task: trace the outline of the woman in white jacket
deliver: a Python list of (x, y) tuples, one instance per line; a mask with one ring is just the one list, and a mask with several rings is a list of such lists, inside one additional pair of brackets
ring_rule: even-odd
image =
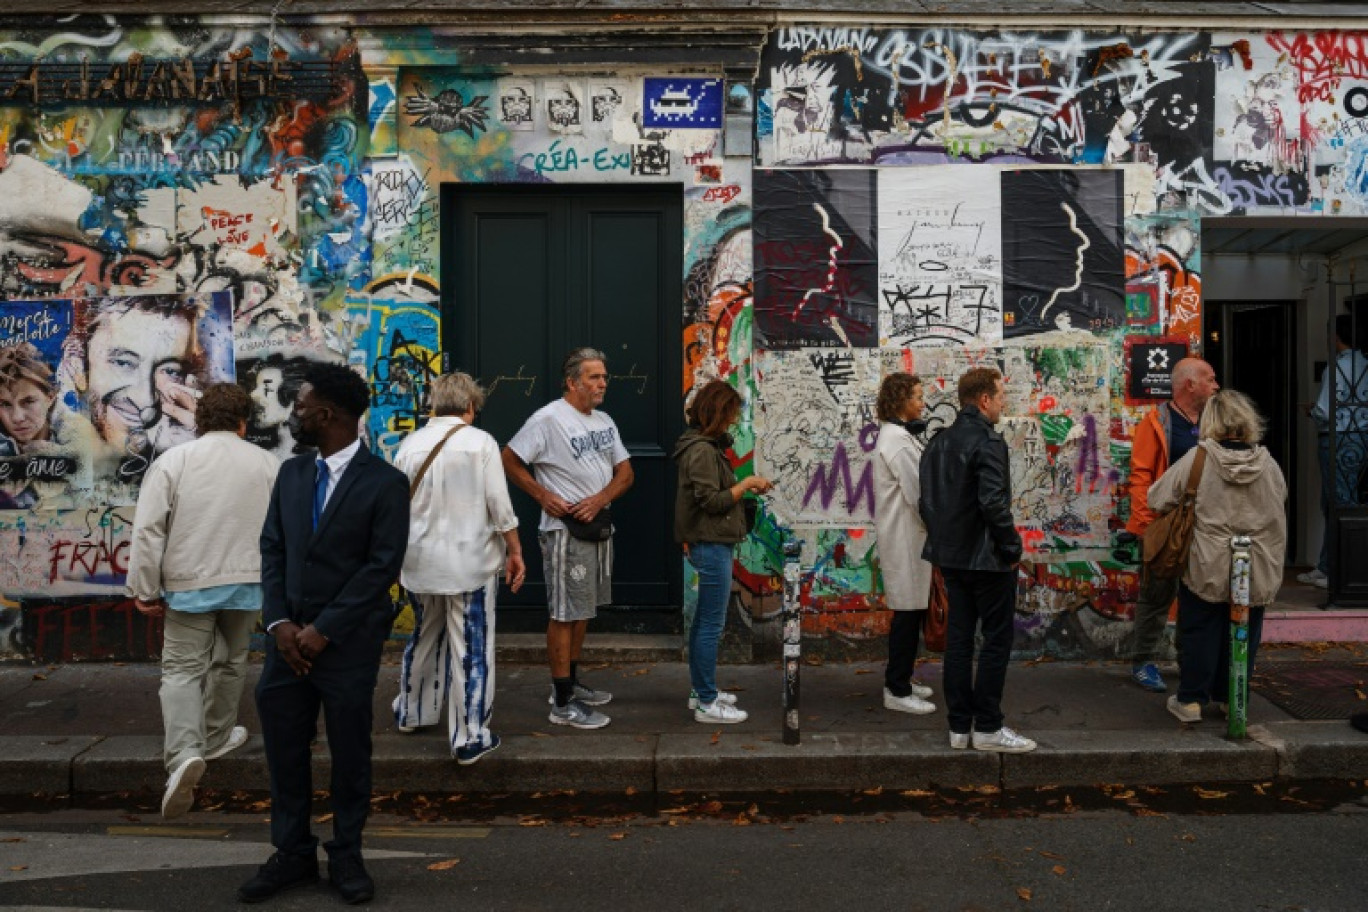
[(873, 472), (877, 541), (887, 606), (892, 610), (885, 677), (884, 704), (887, 709), (924, 715), (937, 710), (926, 698), (932, 695), (932, 689), (913, 681), (920, 631), (928, 608), (933, 567), (920, 557), (928, 533), (919, 514), (919, 466), (924, 446), (919, 438), (926, 426), (920, 418), (924, 408), (923, 387), (918, 376), (896, 372), (883, 378), (877, 401), (877, 414), (881, 423), (873, 461)]

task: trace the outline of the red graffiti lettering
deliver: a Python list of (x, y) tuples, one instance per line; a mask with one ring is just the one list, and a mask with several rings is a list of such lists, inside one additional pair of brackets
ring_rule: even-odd
[(703, 199), (708, 202), (714, 202), (729, 203), (737, 197), (740, 193), (742, 189), (737, 185), (731, 184), (723, 186), (709, 188), (705, 193)]

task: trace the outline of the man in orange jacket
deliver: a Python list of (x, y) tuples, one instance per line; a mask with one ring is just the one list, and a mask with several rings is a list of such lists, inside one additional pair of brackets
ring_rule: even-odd
[[(1148, 506), (1148, 491), (1169, 467), (1197, 444), (1200, 417), (1207, 400), (1219, 390), (1213, 368), (1201, 358), (1187, 357), (1178, 362), (1172, 374), (1173, 399), (1149, 411), (1136, 427), (1133, 436), (1130, 473), (1130, 516), (1126, 529), (1141, 538), (1155, 516)], [(1178, 579), (1159, 579), (1144, 568), (1134, 614), (1134, 627), (1131, 640), (1132, 677), (1139, 686), (1154, 693), (1165, 693), (1166, 686), (1155, 663), (1157, 647), (1167, 624), (1170, 607), (1177, 594)]]

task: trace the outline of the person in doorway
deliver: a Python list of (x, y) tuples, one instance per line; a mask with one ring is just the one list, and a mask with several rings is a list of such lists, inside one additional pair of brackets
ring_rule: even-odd
[(716, 667), (718, 646), (724, 626), (731, 589), (734, 546), (749, 534), (742, 498), (749, 492), (764, 494), (773, 486), (767, 479), (754, 475), (738, 481), (726, 452), (733, 442), (728, 430), (741, 415), (742, 396), (723, 380), (712, 380), (697, 393), (687, 411), (690, 426), (678, 441), (673, 453), (679, 467), (674, 530), (675, 540), (684, 546), (689, 561), (699, 575), (697, 604), (689, 636), (689, 663), (691, 682), (689, 705), (697, 722), (729, 724), (746, 721), (748, 714), (736, 705), (736, 695), (716, 689)]
[(142, 482), (137, 507), (125, 587), (141, 613), (165, 617), (160, 699), (164, 723), (163, 761), (169, 775), (161, 806), (164, 818), (179, 817), (192, 807), (195, 787), (209, 762), (224, 756), (247, 742), (247, 728), (236, 724), (241, 694), (245, 683), (248, 649), (262, 603), (261, 558), (258, 541), (279, 464), (270, 454), (243, 440), (252, 402), (235, 383), (209, 385), (196, 408), (197, 440), (166, 452), (153, 463)]
[(937, 708), (929, 700), (932, 689), (913, 680), (921, 630), (929, 604), (933, 566), (921, 557), (928, 533), (920, 514), (920, 464), (924, 448), (921, 437), (927, 426), (921, 418), (924, 407), (923, 384), (918, 376), (896, 372), (883, 378), (876, 403), (880, 426), (873, 462), (875, 522), (886, 603), (894, 614), (890, 623), (883, 701), (887, 709), (916, 714), (930, 714)]
[[(506, 476), (537, 501), (542, 511), (539, 529), (548, 599), (547, 649), (552, 678), (551, 723), (592, 730), (608, 725), (611, 718), (594, 708), (609, 703), (612, 694), (588, 686), (579, 677), (579, 659), (589, 620), (597, 615), (597, 607), (611, 603), (612, 544), (610, 520), (601, 512), (630, 488), (635, 478), (629, 456), (612, 418), (598, 409), (605, 397), (608, 379), (605, 355), (594, 348), (577, 348), (566, 357), (562, 366), (563, 396), (535, 412), (502, 451)], [(609, 533), (600, 539), (598, 528)]]
[(432, 418), (426, 426), (407, 437), (396, 455), (395, 464), (409, 478), (411, 491), (409, 544), (400, 581), (414, 599), (418, 622), (402, 659), (399, 694), (393, 704), (398, 730), (408, 732), (437, 723), (444, 698), (449, 699), (449, 745), (459, 765), (471, 765), (500, 746), (500, 738), (489, 730), (494, 692), (494, 613), (500, 573), (515, 594), (526, 577), (516, 519), (497, 445), (493, 437), (470, 424), (484, 404), (485, 393), (469, 374), (455, 373), (438, 377), (431, 390)]
[[(1151, 486), (1176, 462), (1197, 445), (1200, 420), (1205, 404), (1219, 389), (1213, 368), (1201, 358), (1187, 357), (1176, 363), (1172, 376), (1173, 398), (1147, 412), (1133, 432), (1129, 486), (1130, 496), (1130, 514), (1126, 531), (1141, 538), (1156, 516), (1148, 501)], [(1134, 609), (1134, 621), (1129, 650), (1132, 663), (1132, 680), (1147, 691), (1163, 694), (1167, 688), (1156, 662), (1159, 647), (1178, 588), (1178, 579), (1163, 579), (1142, 567), (1140, 590)]]
[[(1318, 398), (1309, 411), (1317, 426), (1317, 450), (1321, 484), (1321, 510), (1326, 522), (1317, 564), (1313, 569), (1296, 577), (1300, 582), (1324, 589), (1329, 586), (1329, 533), (1330, 505), (1346, 506), (1359, 504), (1359, 486), (1368, 456), (1368, 356), (1352, 346), (1353, 316), (1342, 313), (1335, 318), (1335, 407), (1331, 410), (1330, 395), (1331, 370), (1327, 367), (1322, 377)], [(1332, 410), (1336, 437), (1334, 460), (1330, 450), (1330, 425)]]
[(317, 840), (309, 830), (312, 799), (311, 746), (322, 707), (331, 759), (330, 797), (334, 838), (327, 843), (329, 881), (347, 903), (368, 902), (376, 890), (362, 860), (362, 835), (371, 799), (372, 703), (383, 646), (393, 623), (393, 603), (388, 591), (402, 568), (409, 531), (409, 491), (406, 476), (370, 452), (358, 438), (359, 422), (370, 402), (367, 382), (343, 364), (313, 364), (293, 406), (294, 438), (317, 451), (294, 457), (281, 465), (260, 538), (263, 590), (263, 619), (268, 632), (265, 663), (255, 694), (271, 781), (271, 841), (277, 851), (237, 893), (242, 902), (259, 902), (290, 888), (318, 881)]
[[(949, 609), (943, 678), (951, 748), (1013, 753), (1035, 750), (1036, 743), (1004, 725), (1001, 702), (1013, 639), (1017, 568), (1024, 547), (1013, 522), (1008, 446), (995, 427), (1006, 408), (1006, 392), (1001, 372), (990, 368), (974, 368), (962, 375), (957, 388), (960, 410), (954, 422), (929, 442), (921, 461), (919, 512), (928, 531), (922, 557), (941, 569), (945, 580)], [(976, 671), (974, 663), (976, 626), (983, 632)]]
[[(1206, 454), (1206, 465), (1199, 480), (1194, 505), (1194, 527), (1191, 548), (1178, 591), (1179, 689), (1167, 702), (1168, 710), (1183, 723), (1201, 722), (1201, 708), (1209, 703), (1223, 704), (1228, 690), (1230, 651), (1229, 646), (1232, 537), (1246, 534), (1251, 541), (1248, 661), (1252, 673), (1259, 643), (1265, 607), (1273, 601), (1282, 581), (1286, 539), (1285, 503), (1287, 492), (1284, 476), (1267, 449), (1260, 445), (1265, 424), (1247, 395), (1225, 389), (1213, 395), (1202, 413), (1200, 447)], [(1177, 460), (1149, 491), (1149, 506), (1159, 515), (1176, 508), (1188, 483), (1195, 455), (1194, 450)]]

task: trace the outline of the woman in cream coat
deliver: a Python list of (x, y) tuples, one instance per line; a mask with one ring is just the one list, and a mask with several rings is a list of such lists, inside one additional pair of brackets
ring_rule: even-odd
[[(1260, 445), (1265, 424), (1247, 395), (1231, 390), (1221, 390), (1208, 401), (1201, 417), (1199, 446), (1207, 455), (1196, 493), (1192, 545), (1179, 589), (1178, 634), (1180, 680), (1178, 693), (1167, 700), (1169, 711), (1183, 723), (1201, 722), (1201, 708), (1209, 703), (1224, 704), (1228, 690), (1230, 593), (1232, 562), (1231, 538), (1243, 534), (1251, 538), (1251, 570), (1248, 659), (1251, 672), (1260, 640), (1265, 607), (1274, 601), (1283, 577), (1286, 537), (1286, 484), (1282, 472), (1266, 448)], [(1149, 490), (1149, 504), (1158, 514), (1166, 513), (1179, 505), (1197, 452), (1196, 447), (1171, 467)]]
[(878, 394), (877, 413), (881, 424), (873, 461), (876, 533), (887, 606), (893, 610), (888, 647), (889, 657), (885, 672), (884, 704), (887, 709), (918, 714), (934, 713), (936, 706), (925, 699), (933, 694), (931, 688), (914, 682), (913, 676), (920, 635), (930, 597), (933, 567), (920, 557), (928, 533), (919, 514), (919, 465), (924, 447), (918, 437), (926, 426), (920, 419), (924, 407), (923, 386), (918, 376), (897, 372), (884, 377)]

